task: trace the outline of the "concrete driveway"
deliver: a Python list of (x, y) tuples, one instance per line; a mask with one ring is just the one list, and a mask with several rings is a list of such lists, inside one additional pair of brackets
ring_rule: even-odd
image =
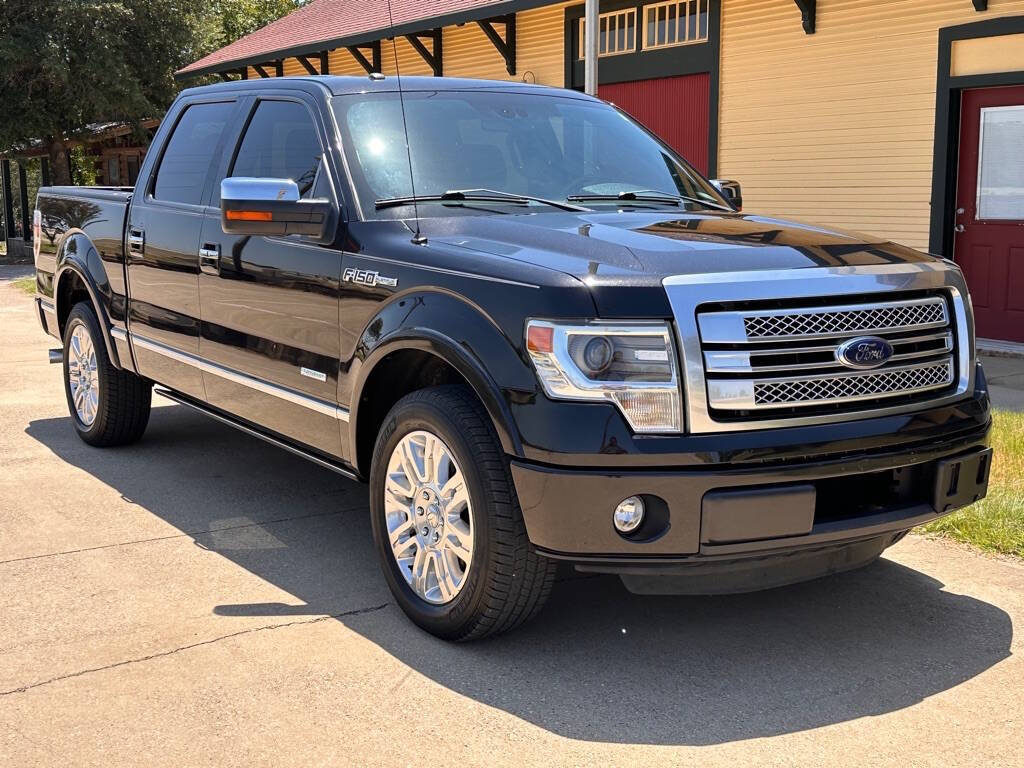
[(448, 645), (415, 629), (391, 601), (371, 548), (365, 488), (175, 405), (159, 403), (143, 442), (128, 449), (96, 450), (77, 440), (68, 421), (58, 367), (46, 365), (47, 339), (38, 327), (29, 297), (0, 284), (0, 765), (645, 765), (981, 765), (1024, 765), (1024, 669), (1020, 628), (1024, 623), (1024, 566), (912, 536), (867, 570), (755, 595), (706, 598), (632, 597), (615, 578), (564, 574), (540, 619), (515, 633), (475, 645)]

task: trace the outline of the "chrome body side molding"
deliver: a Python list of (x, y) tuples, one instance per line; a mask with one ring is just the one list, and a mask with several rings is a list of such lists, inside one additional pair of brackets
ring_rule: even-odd
[(135, 347), (149, 351), (235, 383), (309, 409), (343, 422), (349, 422), (349, 410), (341, 407), (269, 382), (170, 347), (133, 332), (129, 334), (132, 343)]

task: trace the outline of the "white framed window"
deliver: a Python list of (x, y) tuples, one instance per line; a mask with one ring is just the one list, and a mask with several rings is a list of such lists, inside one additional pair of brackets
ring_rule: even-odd
[[(600, 57), (634, 52), (637, 47), (637, 15), (635, 7), (623, 10), (604, 13), (599, 15), (598, 53)], [(585, 35), (585, 18), (579, 18), (579, 37), (578, 58), (584, 59)]]
[(643, 38), (643, 49), (648, 50), (704, 42), (708, 40), (708, 0), (672, 0), (643, 6), (644, 23)]
[(1024, 106), (981, 107), (976, 205), (976, 220), (1024, 220), (1024, 161), (1020, 149), (1024, 144)]

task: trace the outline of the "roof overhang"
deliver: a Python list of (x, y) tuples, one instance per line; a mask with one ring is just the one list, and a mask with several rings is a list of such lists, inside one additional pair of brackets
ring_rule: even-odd
[(363, 31), (350, 35), (337, 36), (299, 45), (264, 50), (260, 52), (194, 69), (187, 67), (175, 73), (175, 79), (186, 79), (208, 74), (224, 73), (267, 62), (300, 56), (307, 56), (327, 50), (370, 43), (378, 40), (392, 38), (436, 28), (473, 22), (553, 4), (562, 0), (500, 0), (445, 14), (424, 17), (387, 27)]

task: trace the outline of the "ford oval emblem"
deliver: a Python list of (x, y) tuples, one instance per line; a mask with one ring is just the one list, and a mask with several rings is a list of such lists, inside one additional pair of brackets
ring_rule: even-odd
[(894, 351), (892, 345), (885, 339), (873, 336), (864, 336), (850, 339), (842, 343), (836, 350), (835, 354), (838, 362), (850, 368), (859, 369), (870, 369), (879, 367), (890, 360)]

